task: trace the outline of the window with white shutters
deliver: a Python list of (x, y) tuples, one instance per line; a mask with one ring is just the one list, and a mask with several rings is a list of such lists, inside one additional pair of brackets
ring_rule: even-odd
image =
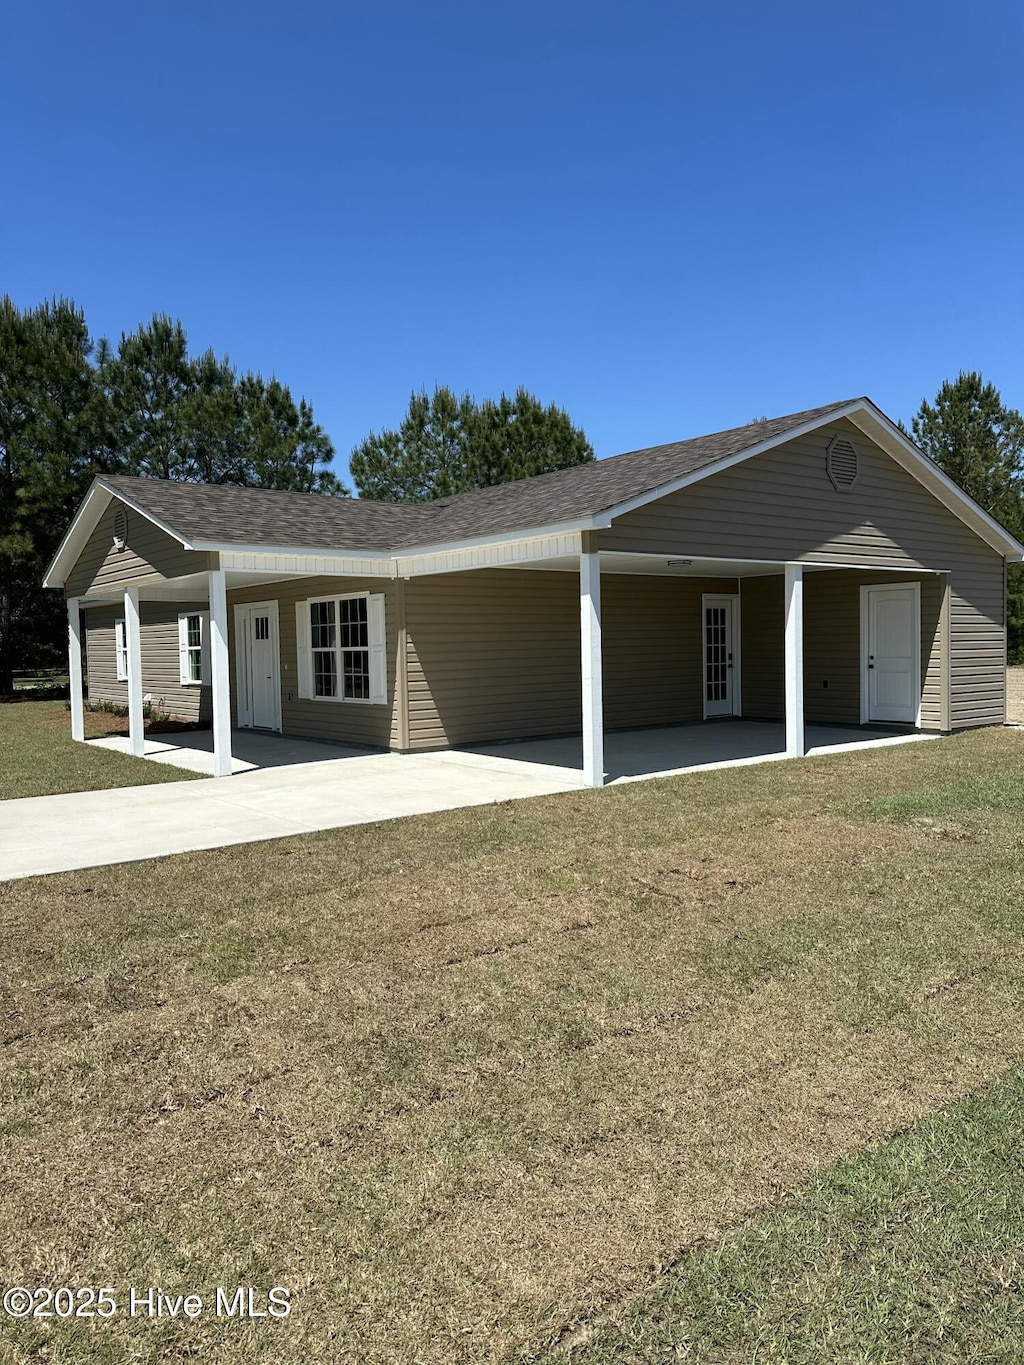
[(384, 594), (365, 593), (309, 600), (297, 604), (296, 617), (300, 697), (315, 700), (377, 704), (387, 703), (386, 640)]

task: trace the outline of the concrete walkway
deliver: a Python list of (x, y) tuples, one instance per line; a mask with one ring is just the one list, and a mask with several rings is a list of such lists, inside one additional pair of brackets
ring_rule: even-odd
[(415, 757), (339, 750), (338, 745), (330, 747), (332, 758), (254, 769), (225, 779), (206, 779), (4, 801), (0, 807), (0, 880), (152, 858), (185, 851), (219, 847), (401, 817), (570, 790), (582, 784), (579, 773), (571, 781), (556, 773), (523, 765), (497, 770), (437, 760), (434, 756)]
[[(229, 777), (12, 800), (0, 803), (0, 880), (120, 863), (446, 810), (581, 789), (581, 739), (570, 737), (492, 745), (420, 755), (373, 754), (337, 745), (243, 732), (234, 734), (235, 774)], [(619, 782), (784, 759), (784, 729), (781, 725), (728, 721), (609, 734), (605, 739), (608, 781)], [(809, 726), (807, 736), (810, 755), (920, 740), (926, 735)], [(209, 733), (198, 732), (147, 742), (147, 758), (201, 772), (213, 770)], [(98, 747), (127, 750), (127, 738), (89, 741)]]

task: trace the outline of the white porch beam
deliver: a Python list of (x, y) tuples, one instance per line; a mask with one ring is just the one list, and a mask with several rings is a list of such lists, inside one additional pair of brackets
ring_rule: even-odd
[(585, 533), (580, 561), (581, 652), (583, 740), (583, 769), (585, 785), (592, 787), (604, 786), (604, 746), (602, 640), (599, 555), (593, 545), (593, 535)]
[(803, 613), (803, 564), (787, 563), (785, 567), (785, 695), (786, 751), (788, 757), (799, 757), (805, 755)]
[(127, 678), (130, 749), (134, 756), (143, 757), (145, 751), (141, 647), (139, 593), (138, 587), (130, 587), (125, 590), (124, 603), (127, 663)]
[(230, 776), (232, 771), (230, 699), (228, 641), (228, 620), (225, 570), (209, 570), (210, 650), (213, 717), (214, 777)]
[(84, 741), (84, 706), (80, 603), (77, 597), (67, 599), (69, 674), (69, 691), (72, 739), (76, 741)]

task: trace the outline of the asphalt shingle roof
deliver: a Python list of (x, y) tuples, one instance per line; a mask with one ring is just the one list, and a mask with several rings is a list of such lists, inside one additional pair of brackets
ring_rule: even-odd
[(420, 504), (400, 504), (279, 491), (117, 476), (104, 479), (105, 483), (180, 534), (184, 540), (338, 551), (404, 551), (486, 535), (522, 531), (593, 516), (749, 448), (848, 406), (852, 400), (845, 401), (700, 437), (629, 452), (584, 465)]

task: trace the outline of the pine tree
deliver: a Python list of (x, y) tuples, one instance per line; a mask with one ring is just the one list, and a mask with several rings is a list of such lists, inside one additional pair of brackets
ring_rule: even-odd
[[(944, 381), (933, 404), (923, 401), (911, 424), (914, 440), (956, 483), (1018, 539), (1024, 535), (1024, 502), (1021, 479), (1024, 472), (1024, 418), (1019, 411), (1004, 405), (998, 390), (977, 372), (960, 372), (955, 381)], [(1007, 638), (1009, 661), (1024, 662), (1024, 565), (1008, 566)]]
[(479, 404), (466, 393), (459, 397), (449, 388), (441, 386), (431, 395), (413, 393), (399, 429), (372, 433), (352, 451), (349, 465), (361, 497), (396, 502), (422, 502), (474, 489), (508, 482), (594, 460), (593, 450), (583, 431), (573, 425), (567, 413), (553, 404), (546, 407), (522, 387), (511, 400), (507, 395)]
[(1004, 405), (998, 390), (978, 373), (961, 371), (956, 380), (943, 382), (933, 405), (924, 400), (912, 422), (913, 439), (951, 478), (993, 516), (1015, 534), (1019, 533), (1022, 507), (1020, 481), (1024, 459), (1024, 419), (1019, 412)]
[(14, 665), (54, 663), (61, 655), (64, 635), (62, 603), (40, 586), (43, 571), (92, 474), (93, 380), (88, 360), (91, 343), (82, 312), (66, 299), (54, 300), (22, 313), (7, 296), (0, 300), (0, 695), (12, 691)]

